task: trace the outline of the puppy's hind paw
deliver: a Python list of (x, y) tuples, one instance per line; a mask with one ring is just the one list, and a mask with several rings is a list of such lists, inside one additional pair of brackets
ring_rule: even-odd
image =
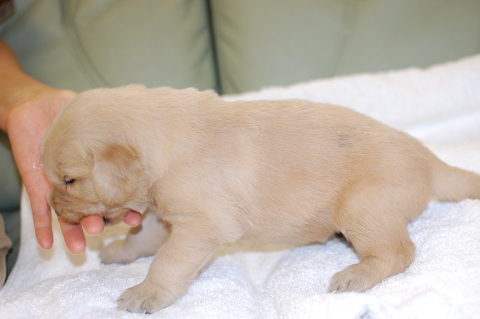
[(348, 292), (353, 291), (358, 292), (362, 292), (372, 287), (376, 283), (370, 282), (367, 274), (359, 273), (354, 264), (346, 269), (334, 275), (331, 280), (329, 285), (328, 292)]
[(155, 289), (149, 284), (142, 283), (128, 289), (121, 295), (117, 301), (117, 309), (137, 313), (144, 313), (149, 314), (153, 313), (170, 305), (174, 301), (167, 301), (164, 297), (161, 291)]

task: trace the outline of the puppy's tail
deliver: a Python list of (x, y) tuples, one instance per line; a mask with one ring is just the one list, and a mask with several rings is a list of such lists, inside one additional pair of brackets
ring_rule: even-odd
[(433, 194), (438, 200), (445, 201), (453, 201), (457, 202), (467, 198), (476, 199), (480, 199), (480, 175), (474, 173), (469, 171), (450, 166), (437, 158), (435, 159), (432, 171), (432, 190)]

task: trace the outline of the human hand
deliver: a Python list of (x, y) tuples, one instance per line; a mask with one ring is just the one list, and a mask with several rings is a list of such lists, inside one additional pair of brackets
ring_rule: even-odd
[[(16, 105), (10, 109), (6, 122), (6, 127), (12, 147), (12, 151), (24, 184), (30, 199), (37, 240), (42, 248), (47, 249), (53, 245), (53, 235), (51, 225), (51, 212), (47, 200), (51, 186), (43, 170), (42, 161), (42, 150), (43, 138), (48, 128), (58, 112), (77, 94), (72, 91), (55, 89), (37, 82), (35, 87), (30, 86), (25, 93), (16, 95), (23, 97), (16, 101)], [(102, 217), (97, 215), (92, 215), (83, 218), (81, 224), (69, 224), (59, 217), (59, 223), (68, 249), (73, 253), (80, 253), (85, 250), (86, 243), (82, 227), (92, 236), (103, 232), (104, 225)], [(124, 221), (132, 226), (137, 226), (141, 221), (141, 217), (138, 213), (130, 212)], [(21, 88), (22, 91), (27, 88)]]

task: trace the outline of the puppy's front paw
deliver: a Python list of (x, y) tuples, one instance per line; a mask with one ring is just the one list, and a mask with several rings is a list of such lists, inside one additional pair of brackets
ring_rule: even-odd
[(173, 303), (173, 300), (161, 290), (148, 283), (143, 282), (140, 284), (132, 287), (128, 289), (121, 295), (117, 301), (117, 308), (121, 310), (126, 310), (130, 312), (142, 313), (146, 313), (150, 314), (168, 306)]
[(356, 265), (352, 265), (344, 270), (337, 273), (332, 277), (328, 290), (328, 292), (347, 292), (351, 291), (362, 292), (370, 288), (377, 283), (370, 280), (369, 274), (362, 271)]

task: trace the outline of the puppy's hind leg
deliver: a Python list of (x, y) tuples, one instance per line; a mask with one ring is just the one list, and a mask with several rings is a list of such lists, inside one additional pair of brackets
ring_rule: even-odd
[[(352, 244), (360, 258), (360, 262), (350, 266), (334, 275), (328, 288), (329, 292), (338, 292), (353, 291), (362, 292), (372, 287), (388, 277), (403, 271), (413, 262), (415, 248), (410, 238), (406, 227), (409, 220), (420, 213), (426, 200), (423, 194), (408, 196), (408, 192), (403, 192), (407, 197), (402, 196), (402, 191), (396, 191), (383, 193), (384, 189), (371, 190), (367, 189), (357, 193), (358, 197), (351, 199), (345, 206), (345, 211), (339, 219), (339, 227), (344, 235)], [(411, 201), (411, 197), (417, 198)]]
[[(351, 240), (360, 258), (360, 262), (350, 266), (334, 275), (330, 282), (328, 292), (342, 292), (353, 291), (362, 292), (376, 285), (388, 277), (403, 271), (413, 262), (415, 246), (410, 240), (406, 228), (405, 228), (402, 235), (391, 238), (386, 240), (383, 236), (377, 233), (370, 238), (366, 238), (359, 240)], [(365, 247), (363, 245), (363, 241), (372, 242)]]
[(155, 211), (146, 211), (143, 217), (142, 224), (131, 229), (124, 240), (118, 240), (113, 242), (101, 250), (99, 256), (103, 264), (118, 263), (129, 263), (139, 258), (148, 256), (155, 255), (168, 238), (170, 232), (167, 225), (163, 221), (159, 221)]

